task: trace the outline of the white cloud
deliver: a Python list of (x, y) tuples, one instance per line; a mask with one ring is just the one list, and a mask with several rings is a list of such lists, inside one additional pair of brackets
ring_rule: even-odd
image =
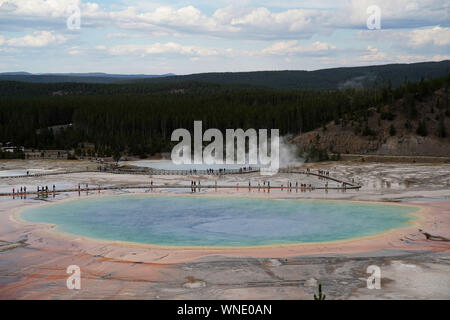
[(231, 24), (234, 25), (254, 27), (265, 29), (273, 29), (280, 28), (289, 31), (301, 31), (309, 28), (313, 25), (319, 24), (323, 18), (331, 16), (331, 13), (314, 10), (308, 10), (292, 9), (278, 13), (272, 13), (266, 8), (262, 7), (251, 11), (250, 13), (240, 16), (236, 16), (231, 19)]
[(113, 55), (119, 55), (136, 54), (142, 56), (158, 54), (176, 54), (196, 56), (204, 56), (217, 55), (218, 51), (214, 49), (206, 48), (195, 46), (188, 46), (177, 43), (171, 42), (166, 43), (157, 43), (150, 45), (136, 45), (132, 44), (122, 45), (113, 46), (108, 49), (108, 52)]
[(446, 49), (450, 44), (450, 28), (437, 26), (428, 28), (407, 30), (401, 31), (395, 30), (359, 31), (356, 36), (356, 39), (363, 41), (384, 41), (390, 43), (394, 46), (406, 49), (421, 49), (426, 51), (430, 51), (442, 49)]
[(386, 52), (381, 52), (378, 48), (371, 46), (367, 46), (365, 54), (355, 59), (360, 65), (361, 63), (365, 65), (372, 64), (397, 63), (412, 63), (430, 61), (441, 61), (446, 60), (450, 58), (450, 56), (446, 55), (438, 55), (430, 56), (418, 54), (396, 55), (390, 55)]
[(0, 2), (0, 13), (4, 13), (4, 12), (25, 18), (38, 17), (53, 18), (66, 17), (69, 15), (67, 11), (70, 6), (79, 6), (83, 15), (90, 16), (95, 15), (99, 16), (102, 12), (99, 5), (94, 2), (83, 2), (80, 0), (4, 0)]
[(150, 45), (133, 44), (119, 45), (108, 47), (101, 45), (94, 47), (98, 50), (105, 50), (112, 55), (126, 55), (133, 54), (143, 56), (152, 55), (175, 54), (192, 56), (191, 61), (199, 61), (200, 57), (215, 56), (229, 57), (250, 56), (274, 56), (272, 55), (285, 56), (301, 55), (310, 56), (318, 56), (329, 53), (336, 49), (335, 45), (318, 41), (311, 44), (303, 45), (299, 45), (296, 39), (291, 41), (279, 42), (275, 43), (270, 46), (260, 50), (237, 50), (230, 48), (222, 49), (185, 45), (173, 42), (149, 44)]
[(169, 6), (157, 7), (154, 11), (138, 12), (136, 8), (130, 7), (122, 11), (109, 14), (111, 21), (123, 29), (132, 29), (150, 32), (156, 35), (174, 35), (178, 36), (184, 33), (202, 34), (220, 32), (229, 32), (238, 31), (238, 29), (228, 25), (221, 25), (213, 18), (209, 18), (198, 9), (192, 6), (183, 7), (178, 9), (175, 9)]
[(450, 56), (448, 55), (436, 55), (432, 56), (420, 55), (399, 55), (394, 58), (396, 63), (407, 63), (428, 62), (437, 62), (445, 60), (450, 60)]
[(264, 38), (270, 39), (275, 38), (307, 38), (320, 31), (325, 27), (332, 16), (332, 12), (318, 10), (304, 9), (291, 9), (275, 13), (264, 7), (246, 10), (230, 6), (230, 7), (219, 9), (214, 13), (213, 18), (218, 25), (225, 26), (231, 26), (233, 32), (237, 32), (241, 35), (249, 37)]
[(381, 25), (382, 29), (389, 28), (422, 27), (439, 24), (444, 25), (449, 25), (450, 21), (450, 2), (439, 0), (350, 0), (347, 4), (343, 11), (344, 15), (339, 18), (343, 19), (340, 25), (346, 22), (350, 25), (355, 26), (365, 27), (369, 16), (366, 11), (369, 6), (375, 5), (379, 7), (381, 11)]
[(121, 38), (125, 39), (130, 38), (135, 38), (136, 36), (129, 33), (109, 33), (107, 36), (108, 39), (117, 38)]
[(450, 60), (450, 55), (441, 55), (437, 54), (439, 55), (435, 55), (430, 59), (433, 61), (437, 61)]
[(63, 43), (68, 39), (60, 34), (56, 34), (52, 32), (46, 31), (37, 31), (32, 34), (29, 34), (22, 37), (14, 38), (7, 40), (7, 45), (15, 47), (43, 47), (51, 44), (58, 43)]
[(445, 46), (450, 45), (450, 28), (442, 28), (438, 26), (430, 29), (424, 29), (412, 30), (408, 35), (409, 39), (408, 43), (412, 46), (417, 47), (421, 47), (429, 45), (440, 46)]
[(261, 55), (283, 55), (306, 54), (315, 54), (328, 52), (337, 48), (331, 44), (317, 41), (309, 45), (298, 45), (298, 40), (291, 40), (293, 41), (278, 42), (260, 51)]
[[(324, 65), (346, 65), (446, 59), (450, 46), (450, 2), (439, 0), (323, 0), (307, 3), (297, 0), (287, 0), (282, 3), (272, 0), (225, 0), (204, 5), (204, 1), (182, 7), (186, 1), (175, 1), (172, 6), (138, 0), (120, 1), (114, 6), (99, 0), (0, 0), (0, 39), (2, 53), (9, 49), (24, 55), (22, 65), (33, 64), (32, 55), (46, 61), (52, 68), (52, 61), (44, 55), (45, 50), (25, 50), (21, 47), (44, 48), (51, 45), (65, 43), (59, 50), (68, 60), (70, 55), (83, 54), (87, 62), (91, 54), (94, 59), (91, 64), (96, 67), (98, 55), (105, 55), (105, 68), (116, 68), (110, 61), (122, 62), (120, 55), (139, 56), (153, 55), (155, 61), (165, 58), (169, 61), (166, 67), (175, 73), (181, 70), (198, 71), (272, 68), (279, 63), (288, 64), (293, 67), (309, 69)], [(81, 7), (81, 31), (73, 32), (66, 30), (67, 8), (75, 3)], [(381, 9), (381, 30), (366, 30), (366, 22), (368, 15), (366, 10), (369, 5), (378, 5)], [(124, 62), (122, 67), (125, 71), (132, 66)], [(144, 63), (135, 63), (144, 68), (151, 68)], [(209, 11), (213, 5), (217, 6), (215, 11)], [(176, 61), (181, 55), (188, 58)], [(153, 39), (146, 44), (145, 39)], [(95, 42), (99, 39), (107, 41)]]
[(73, 55), (78, 55), (83, 54), (83, 50), (78, 46), (72, 46), (74, 47), (70, 47), (67, 51), (68, 54)]
[(162, 35), (205, 35), (226, 38), (267, 39), (295, 39), (308, 38), (315, 34), (326, 34), (341, 28), (366, 28), (366, 21), (368, 17), (366, 10), (369, 5), (378, 5), (381, 9), (382, 28), (424, 27), (432, 25), (450, 26), (450, 2), (439, 0), (353, 0), (328, 5), (336, 8), (332, 10), (304, 9), (295, 9), (296, 4), (292, 4), (292, 8), (276, 12), (265, 7), (253, 8), (244, 8), (233, 6), (219, 8), (210, 16), (191, 5), (179, 8), (152, 5), (150, 9), (145, 7), (129, 6), (113, 11), (104, 9), (95, 2), (86, 2), (79, 0), (0, 0), (0, 19), (8, 21), (8, 25), (28, 26), (30, 24), (48, 24), (52, 23), (60, 25), (68, 17), (67, 8), (74, 4), (81, 7), (82, 27), (97, 26), (114, 26), (124, 29), (130, 29)]
[(386, 62), (392, 60), (388, 57), (387, 53), (379, 51), (379, 49), (375, 47), (371, 46), (368, 46), (366, 50), (366, 54), (365, 54), (357, 59), (360, 61), (369, 63)]

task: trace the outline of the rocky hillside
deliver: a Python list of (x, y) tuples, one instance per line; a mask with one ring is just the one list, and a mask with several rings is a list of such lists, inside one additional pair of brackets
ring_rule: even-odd
[(368, 113), (363, 116), (348, 115), (343, 118), (334, 120), (321, 128), (295, 137), (293, 141), (304, 150), (313, 147), (318, 150), (326, 150), (331, 153), (352, 154), (369, 154), (399, 156), (423, 156), (450, 157), (450, 116), (448, 96), (448, 88), (442, 88), (420, 99), (416, 97), (399, 99), (391, 103), (368, 109)]

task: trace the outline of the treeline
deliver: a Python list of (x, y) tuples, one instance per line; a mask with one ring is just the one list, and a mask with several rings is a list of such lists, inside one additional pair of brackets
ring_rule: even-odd
[(0, 80), (41, 83), (61, 83), (66, 82), (81, 83), (85, 85), (89, 83), (120, 84), (140, 83), (165, 84), (171, 86), (176, 83), (189, 83), (196, 82), (213, 84), (243, 86), (259, 86), (267, 88), (291, 90), (306, 89), (320, 89), (333, 90), (347, 88), (362, 88), (371, 87), (375, 81), (380, 83), (383, 79), (391, 81), (392, 85), (396, 88), (403, 84), (403, 79), (407, 77), (412, 81), (419, 81), (421, 77), (431, 77), (435, 78), (444, 76), (446, 71), (450, 68), (450, 59), (438, 62), (426, 62), (406, 64), (394, 64), (370, 66), (329, 68), (320, 70), (310, 71), (295, 70), (273, 71), (231, 72), (213, 72), (182, 75), (149, 76), (141, 75), (111, 75), (99, 73), (79, 74), (29, 74), (25, 73), (13, 74), (0, 74)]
[(87, 83), (71, 82), (49, 83), (32, 83), (13, 81), (0, 81), (0, 97), (29, 97), (52, 96), (83, 96), (106, 95), (121, 95), (126, 94), (137, 95), (160, 94), (182, 94), (186, 93), (197, 94), (208, 94), (221, 92), (224, 93), (248, 90), (262, 90), (265, 88), (249, 85), (239, 85), (233, 84), (225, 85), (193, 81), (188, 81), (173, 83), (134, 83), (124, 82), (119, 84), (115, 83)]
[[(181, 90), (179, 85), (164, 85), (165, 90), (148, 93), (139, 93), (140, 84), (128, 85), (119, 92), (109, 93), (110, 85), (84, 84), (89, 89), (89, 93), (73, 91), (67, 95), (43, 95), (36, 93), (36, 96), (1, 95), (0, 100), (0, 141), (37, 149), (77, 149), (83, 143), (88, 142), (95, 145), (94, 153), (100, 156), (113, 154), (118, 152), (144, 156), (159, 152), (170, 151), (173, 145), (170, 141), (171, 133), (178, 128), (193, 130), (193, 120), (203, 120), (203, 130), (210, 128), (217, 128), (223, 131), (229, 128), (280, 129), (280, 135), (297, 134), (318, 128), (331, 121), (355, 121), (367, 116), (368, 109), (399, 97), (426, 95), (441, 86), (448, 85), (449, 76), (438, 79), (424, 80), (418, 83), (405, 82), (403, 86), (395, 89), (384, 83), (380, 88), (336, 90), (294, 90), (290, 91), (268, 90), (240, 87), (236, 88), (219, 86), (215, 89), (209, 84), (192, 83), (194, 90)], [(73, 123), (73, 127), (55, 132), (48, 127)], [(32, 84), (40, 86), (45, 90), (56, 90), (54, 86), (64, 84)], [(104, 88), (98, 94), (91, 88)], [(7, 83), (6, 86), (18, 86), (18, 83)], [(83, 84), (77, 84), (80, 90), (84, 89)], [(4, 82), (0, 87), (0, 91), (9, 90), (3, 88)], [(26, 87), (31, 84), (19, 84)], [(74, 90), (73, 83), (69, 87)]]
[(332, 90), (344, 88), (363, 88), (372, 87), (374, 82), (391, 81), (393, 87), (397, 88), (403, 84), (405, 77), (414, 82), (419, 81), (421, 77), (427, 78), (431, 77), (435, 78), (444, 76), (450, 67), (450, 60), (446, 60), (439, 62), (427, 62), (407, 64), (396, 64), (356, 67), (332, 68), (313, 71), (293, 71), (295, 70), (277, 71), (238, 72), (216, 73), (204, 73), (145, 79), (137, 79), (132, 81), (138, 82), (159, 83), (171, 83), (187, 81), (196, 81), (212, 83), (231, 84), (249, 84), (263, 86), (268, 88), (285, 89), (293, 90), (296, 89), (325, 89)]

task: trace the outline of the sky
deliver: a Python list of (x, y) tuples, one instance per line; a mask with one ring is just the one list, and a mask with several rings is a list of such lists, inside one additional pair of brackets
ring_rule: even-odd
[(450, 0), (316, 0), (312, 1), (292, 0), (279, 1), (271, 0), (200, 0), (196, 1), (174, 0), (168, 1), (120, 0), (0, 0), (0, 72), (24, 71), (38, 73), (99, 72), (129, 74), (186, 74), (206, 72), (226, 72), (268, 70), (313, 70), (337, 67), (450, 60)]

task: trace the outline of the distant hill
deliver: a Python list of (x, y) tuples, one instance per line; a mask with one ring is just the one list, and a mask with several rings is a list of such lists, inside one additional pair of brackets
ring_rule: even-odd
[(156, 75), (134, 74), (136, 75), (97, 73), (53, 73), (35, 74), (24, 72), (7, 72), (3, 73), (0, 73), (0, 80), (7, 81), (34, 82), (32, 83), (60, 83), (65, 82), (88, 83), (114, 83), (122, 81), (129, 81), (139, 79), (149, 79), (159, 77), (170, 77), (175, 75), (171, 73), (160, 75)]
[(334, 68), (314, 71), (268, 71), (213, 73), (204, 73), (185, 75), (164, 74), (160, 75), (129, 75), (98, 73), (66, 73), (32, 74), (24, 72), (16, 72), (0, 73), (0, 80), (41, 83), (60, 83), (65, 82), (88, 83), (117, 83), (121, 84), (130, 83), (170, 83), (175, 84), (179, 83), (198, 82), (225, 85), (242, 85), (280, 89), (339, 89), (372, 87), (375, 81), (380, 88), (384, 82), (391, 81), (392, 87), (396, 88), (403, 84), (406, 78), (412, 82), (420, 81), (421, 77), (427, 78), (431, 77), (435, 78), (444, 76), (450, 68), (450, 59), (439, 62), (429, 62), (406, 64), (394, 64), (374, 66)]
[(337, 118), (333, 121), (326, 123), (322, 127), (296, 136), (293, 140), (302, 150), (325, 150), (341, 154), (356, 154), (394, 156), (412, 156), (450, 157), (450, 116), (448, 87), (439, 89), (422, 97), (418, 96), (418, 91), (413, 94), (388, 103), (368, 108), (364, 116), (357, 117), (347, 114), (341, 119)]
[(406, 76), (409, 81), (419, 81), (422, 77), (426, 78), (431, 77), (435, 78), (444, 76), (450, 68), (450, 60), (439, 62), (428, 62), (408, 64), (393, 64), (376, 66), (352, 67), (325, 69), (314, 71), (270, 71), (248, 72), (224, 73), (203, 73), (179, 76), (174, 76), (169, 78), (165, 77), (153, 79), (141, 79), (135, 81), (142, 82), (174, 82), (195, 81), (225, 84), (245, 84), (257, 86), (262, 86), (279, 89), (331, 89), (354, 88), (372, 87), (375, 81), (381, 87), (383, 80), (387, 83), (390, 79), (393, 87), (397, 87), (403, 84)]
[(176, 128), (186, 128), (192, 130), (194, 121), (201, 120), (205, 128), (217, 128), (222, 131), (228, 128), (279, 128), (281, 136), (295, 137), (295, 142), (311, 154), (307, 159), (323, 160), (328, 152), (346, 154), (419, 155), (450, 156), (450, 101), (449, 96), (450, 72), (444, 76), (412, 82), (408, 81), (397, 89), (387, 85), (361, 90), (284, 90), (236, 84), (219, 84), (202, 82), (86, 83), (29, 83), (13, 81), (0, 81), (0, 142), (11, 142), (15, 145), (36, 149), (78, 150), (76, 155), (84, 156), (78, 145), (88, 142), (95, 144), (98, 157), (120, 153), (141, 157), (169, 151), (174, 147), (170, 137)]

